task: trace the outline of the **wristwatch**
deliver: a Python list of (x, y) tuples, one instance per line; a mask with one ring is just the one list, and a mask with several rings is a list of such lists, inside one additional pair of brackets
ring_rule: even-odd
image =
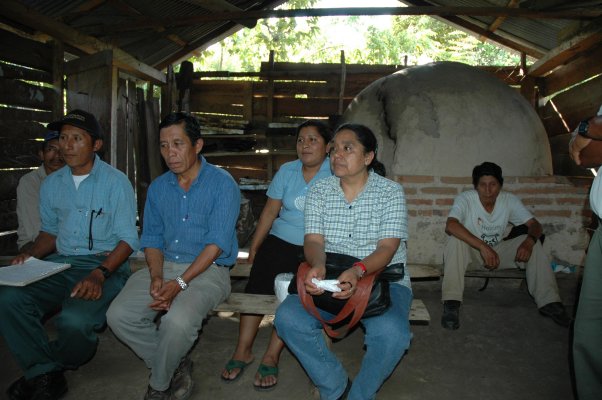
[(177, 276), (175, 279), (178, 284), (183, 291), (187, 289), (188, 288), (188, 284), (185, 282), (181, 276)]
[(108, 269), (105, 267), (101, 265), (95, 268), (99, 270), (100, 270), (103, 275), (105, 279), (108, 279), (110, 276), (112, 272)]
[(579, 123), (577, 132), (579, 133), (577, 134), (586, 138), (589, 138), (588, 133), (589, 126), (589, 122), (588, 120), (584, 120)]

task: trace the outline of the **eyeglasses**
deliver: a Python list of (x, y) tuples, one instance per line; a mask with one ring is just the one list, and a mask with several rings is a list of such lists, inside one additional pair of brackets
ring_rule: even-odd
[(102, 206), (98, 211), (94, 210), (91, 210), (89, 224), (89, 242), (88, 246), (89, 250), (93, 250), (93, 238), (92, 231), (93, 223), (94, 219), (99, 217), (102, 213)]

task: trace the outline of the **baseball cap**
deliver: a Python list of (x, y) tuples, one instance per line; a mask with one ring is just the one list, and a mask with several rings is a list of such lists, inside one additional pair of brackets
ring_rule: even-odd
[(52, 122), (46, 126), (51, 130), (60, 131), (63, 125), (71, 125), (83, 129), (91, 135), (93, 139), (102, 139), (102, 135), (100, 126), (96, 118), (91, 113), (78, 109), (76, 109), (71, 111), (60, 120)]
[(55, 131), (47, 131), (45, 135), (44, 136), (44, 143), (46, 143), (52, 140), (58, 139), (59, 137), (59, 132)]

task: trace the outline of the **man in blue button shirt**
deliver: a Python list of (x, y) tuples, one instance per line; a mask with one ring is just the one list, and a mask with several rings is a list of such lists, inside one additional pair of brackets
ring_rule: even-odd
[[(232, 177), (225, 171), (207, 162), (200, 154), (203, 144), (199, 122), (191, 115), (184, 113), (171, 113), (160, 124), (160, 152), (170, 170), (152, 182), (147, 193), (141, 246), (144, 250), (148, 270), (140, 270), (133, 275), (107, 312), (108, 323), (115, 335), (129, 346), (145, 362), (151, 373), (145, 399), (186, 399), (191, 395), (192, 387), (191, 371), (192, 363), (187, 355), (195, 342), (203, 320), (209, 312), (228, 297), (230, 292), (229, 266), (235, 264), (238, 251), (236, 224), (240, 208), (240, 191)], [(158, 328), (153, 321), (160, 312), (165, 312)]]
[[(20, 264), (31, 256), (49, 261), (71, 264), (70, 269), (23, 287), (0, 286), (0, 333), (5, 339), (24, 375), (8, 388), (8, 399), (29, 400), (47, 400), (58, 399), (68, 390), (63, 370), (76, 368), (90, 359), (95, 352), (98, 341), (96, 331), (105, 326), (107, 309), (111, 301), (123, 287), (130, 273), (127, 258), (139, 245), (136, 223), (136, 205), (132, 186), (125, 175), (104, 162), (95, 154), (102, 146), (101, 130), (95, 116), (82, 110), (74, 110), (61, 119), (48, 125), (49, 129), (59, 131), (59, 150), (67, 165), (47, 177), (43, 182), (40, 193), (41, 230), (32, 247), (14, 259), (12, 264)], [(41, 321), (43, 316), (61, 307), (61, 312), (55, 320), (58, 335), (55, 340), (49, 341)]]

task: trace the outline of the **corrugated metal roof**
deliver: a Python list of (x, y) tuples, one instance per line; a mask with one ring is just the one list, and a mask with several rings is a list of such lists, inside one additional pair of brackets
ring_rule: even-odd
[[(239, 21), (211, 21), (172, 26), (167, 23), (171, 19), (210, 16), (215, 13), (236, 7), (244, 11), (271, 9), (285, 2), (281, 0), (233, 0), (228, 2), (224, 0), (123, 0), (119, 1), (87, 0), (22, 0), (18, 2), (46, 16), (88, 35), (120, 48), (146, 64), (160, 69), (183, 58), (196, 49), (203, 48), (240, 28)], [(503, 38), (507, 45), (516, 44), (515, 49), (532, 49), (531, 55), (535, 54), (540, 56), (556, 47), (565, 40), (565, 35), (578, 25), (580, 21), (545, 18), (524, 18), (508, 17), (493, 31), (494, 39)], [(547, 10), (602, 9), (602, 1), (530, 0), (517, 0), (517, 7), (533, 10)], [(507, 7), (510, 0), (443, 0), (439, 1), (399, 0), (406, 5), (444, 7)], [(485, 30), (496, 20), (496, 16), (466, 16), (460, 15), (453, 18), (439, 17), (443, 20), (451, 20), (467, 29), (477, 27)], [(368, 8), (371, 2), (365, 1)]]

